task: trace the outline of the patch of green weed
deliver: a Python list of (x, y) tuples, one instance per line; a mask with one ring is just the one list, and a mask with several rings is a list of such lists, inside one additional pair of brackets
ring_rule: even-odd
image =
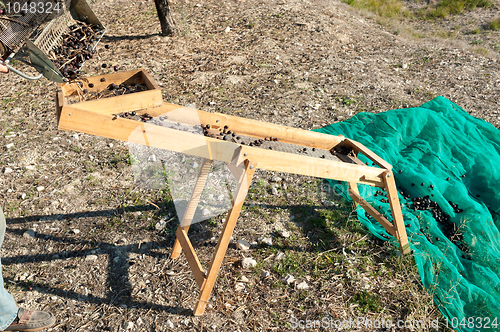
[(378, 294), (374, 294), (368, 291), (363, 290), (356, 293), (351, 301), (359, 305), (358, 310), (363, 313), (372, 312), (378, 312), (381, 310), (380, 301), (380, 297)]
[(496, 19), (489, 23), (488, 28), (492, 30), (500, 30), (500, 17)]
[(407, 16), (408, 11), (404, 7), (401, 1), (397, 0), (343, 0), (343, 2), (348, 4), (358, 9), (367, 10), (375, 13), (379, 16), (387, 18), (397, 17), (402, 15)]

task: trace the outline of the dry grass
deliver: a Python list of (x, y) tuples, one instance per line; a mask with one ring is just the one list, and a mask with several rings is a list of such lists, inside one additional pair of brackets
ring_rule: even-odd
[(491, 22), (490, 23), (488, 27), (490, 28), (488, 29), (495, 30), (500, 30), (500, 17), (496, 19)]

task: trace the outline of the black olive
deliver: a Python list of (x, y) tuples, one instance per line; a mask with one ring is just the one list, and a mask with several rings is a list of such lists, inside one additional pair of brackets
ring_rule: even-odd
[(104, 77), (100, 79), (100, 82), (105, 82), (106, 80)]
[(100, 66), (103, 68), (107, 68), (107, 64), (105, 63), (104, 63)]
[(88, 86), (89, 88), (93, 88), (94, 86), (94, 84), (93, 83), (89, 83)]

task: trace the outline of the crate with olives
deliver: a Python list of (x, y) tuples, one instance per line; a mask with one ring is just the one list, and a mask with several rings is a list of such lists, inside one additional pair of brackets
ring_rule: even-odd
[(58, 84), (57, 102), (58, 114), (63, 106), (69, 106), (76, 108), (91, 110), (97, 110), (101, 109), (111, 113), (116, 113), (143, 109), (163, 105), (161, 90), (149, 73), (142, 69), (130, 71), (114, 73), (83, 78), (78, 79), (69, 83)]

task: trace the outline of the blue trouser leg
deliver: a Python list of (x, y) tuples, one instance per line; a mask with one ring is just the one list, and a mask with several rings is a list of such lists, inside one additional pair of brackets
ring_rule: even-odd
[[(5, 290), (4, 285), (3, 276), (2, 278), (1, 258), (0, 260), (0, 331), (2, 331), (6, 328), (13, 322), (17, 315), (18, 310), (17, 305), (13, 297)], [(2, 210), (0, 206), (0, 249), (3, 242), (6, 229), (6, 223), (4, 215)]]

